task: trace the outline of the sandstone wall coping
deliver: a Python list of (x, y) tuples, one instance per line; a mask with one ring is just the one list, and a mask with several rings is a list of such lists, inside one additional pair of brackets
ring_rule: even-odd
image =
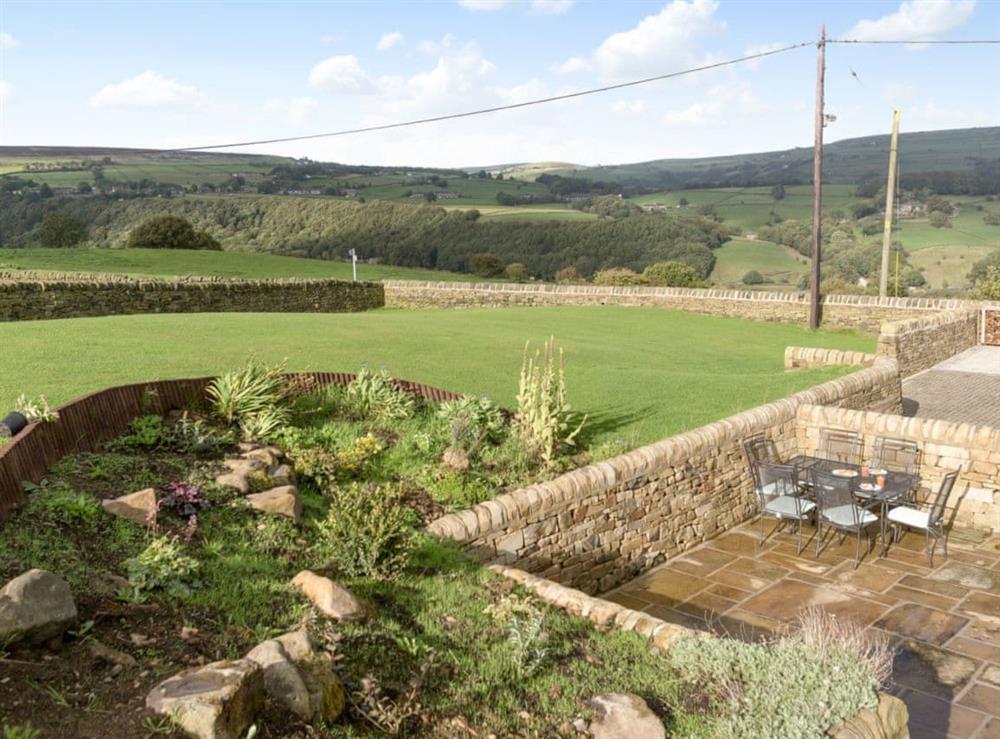
[(794, 346), (789, 346), (785, 348), (784, 359), (784, 365), (786, 369), (831, 365), (841, 365), (867, 367), (873, 365), (877, 358), (876, 354), (857, 351)]

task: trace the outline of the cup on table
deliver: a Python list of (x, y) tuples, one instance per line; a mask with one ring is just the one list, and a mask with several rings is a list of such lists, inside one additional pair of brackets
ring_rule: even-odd
[(886, 483), (886, 477), (883, 475), (877, 475), (876, 480), (877, 487), (881, 489), (885, 487)]
[(870, 472), (870, 468), (866, 465), (861, 467), (861, 476), (864, 477), (869, 477)]

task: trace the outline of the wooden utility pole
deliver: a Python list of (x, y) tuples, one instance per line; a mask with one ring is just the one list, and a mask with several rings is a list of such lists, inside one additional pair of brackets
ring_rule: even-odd
[(897, 150), (900, 115), (900, 110), (894, 109), (890, 148), (888, 178), (886, 192), (885, 214), (880, 276), (879, 293), (881, 298), (887, 297), (888, 276), (891, 244), (892, 224), (896, 182)]
[(812, 260), (810, 284), (810, 303), (809, 324), (812, 329), (818, 328), (820, 320), (820, 282), (822, 195), (822, 184), (823, 130), (825, 122), (824, 103), (825, 56), (826, 37), (824, 24), (820, 29), (817, 63), (814, 153), (813, 186)]

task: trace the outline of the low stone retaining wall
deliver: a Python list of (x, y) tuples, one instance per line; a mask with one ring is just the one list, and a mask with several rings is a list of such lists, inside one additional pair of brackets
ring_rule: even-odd
[(846, 350), (827, 349), (807, 347), (790, 346), (785, 348), (784, 361), (785, 369), (795, 369), (819, 366), (839, 365), (863, 367), (873, 366), (878, 355), (868, 353)]
[(384, 290), (380, 283), (357, 283), (335, 280), (225, 280), (213, 279), (143, 280), (125, 278), (30, 280), (0, 274), (0, 321), (67, 318), (146, 313), (247, 312), (347, 312), (367, 310), (384, 306)]
[(857, 410), (803, 404), (797, 409), (795, 431), (797, 447), (806, 453), (817, 449), (819, 429), (825, 427), (857, 431), (866, 439), (865, 456), (870, 454), (874, 437), (880, 435), (907, 439), (917, 443), (921, 452), (920, 471), (922, 486), (936, 492), (943, 475), (961, 466), (962, 471), (948, 503), (954, 522), (979, 528), (1000, 530), (1000, 428), (989, 427)]
[(816, 404), (897, 412), (901, 405), (901, 384), (895, 362), (880, 358), (869, 368), (616, 457), (567, 473), (553, 480), (509, 493), (464, 511), (444, 516), (430, 525), (428, 531), (460, 542), (483, 561), (510, 565), (589, 593), (606, 591), (665, 560), (749, 519), (755, 510), (750, 475), (740, 446), (744, 438), (762, 432), (775, 441), (784, 455), (793, 453), (795, 441), (794, 423), (799, 405)]
[[(807, 293), (763, 292), (759, 291), (685, 288), (493, 283), (436, 282), (384, 280), (386, 306), (413, 308), (442, 307), (485, 307), (554, 305), (559, 304), (584, 305), (603, 305), (607, 304), (669, 308), (702, 314), (791, 323), (804, 323), (808, 320), (809, 300)], [(855, 329), (872, 334), (878, 333), (882, 323), (912, 317), (914, 311), (931, 312), (977, 306), (973, 301), (931, 298), (881, 298), (864, 295), (829, 295), (822, 302), (822, 318), (824, 326)]]
[(980, 310), (976, 308), (959, 308), (883, 324), (879, 335), (877, 351), (879, 355), (895, 359), (899, 364), (901, 375), (906, 377), (926, 369), (978, 344)]

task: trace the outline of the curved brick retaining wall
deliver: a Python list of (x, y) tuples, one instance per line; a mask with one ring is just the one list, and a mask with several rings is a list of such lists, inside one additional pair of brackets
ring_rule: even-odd
[(357, 283), (335, 280), (271, 280), (191, 279), (163, 280), (101, 277), (88, 279), (66, 276), (27, 279), (15, 272), (0, 276), (0, 321), (67, 318), (146, 313), (245, 312), (350, 312), (382, 307), (385, 303), (383, 286), (377, 283)]

